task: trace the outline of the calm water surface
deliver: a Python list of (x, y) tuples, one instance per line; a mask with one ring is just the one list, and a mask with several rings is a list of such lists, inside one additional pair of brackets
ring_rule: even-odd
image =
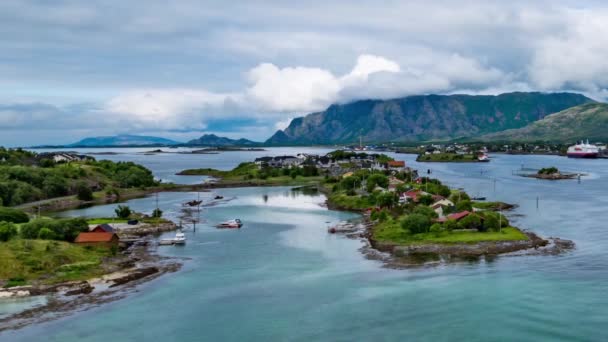
[[(574, 240), (578, 246), (574, 252), (558, 256), (501, 257), (491, 262), (483, 261), (407, 270), (386, 270), (378, 262), (366, 260), (359, 252), (360, 242), (326, 234), (326, 227), (332, 222), (357, 217), (353, 214), (329, 211), (321, 207), (323, 196), (301, 194), (286, 188), (258, 188), (218, 190), (228, 201), (203, 210), (206, 223), (195, 232), (188, 232), (188, 243), (184, 248), (162, 247), (160, 253), (190, 258), (182, 271), (143, 285), (138, 293), (125, 299), (59, 320), (0, 335), (1, 341), (275, 341), (293, 340), (362, 341), (370, 340), (489, 341), (605, 340), (605, 327), (608, 320), (608, 237), (606, 205), (608, 201), (608, 160), (577, 160), (548, 156), (516, 156), (496, 155), (490, 164), (416, 164), (412, 155), (395, 155), (424, 172), (430, 168), (433, 175), (454, 187), (462, 187), (472, 194), (519, 204), (509, 217), (520, 226), (546, 236), (557, 236)], [(110, 157), (115, 160), (133, 160), (147, 165), (161, 178), (170, 180), (175, 170), (192, 167), (214, 167), (227, 169), (256, 157), (257, 153), (233, 152), (216, 155), (140, 155), (135, 151)], [(562, 170), (588, 172), (582, 181), (545, 182), (511, 175), (523, 165), (527, 167), (556, 166)], [(158, 198), (168, 217), (177, 217), (181, 202), (196, 197), (193, 193), (162, 193)], [(242, 218), (247, 224), (239, 231), (220, 231), (211, 227), (214, 223), (233, 217)], [(111, 214), (115, 206), (99, 206), (63, 214), (96, 216)], [(128, 201), (131, 208), (149, 212), (154, 205), (154, 197)], [(290, 154), (301, 149), (273, 149), (262, 154)]]

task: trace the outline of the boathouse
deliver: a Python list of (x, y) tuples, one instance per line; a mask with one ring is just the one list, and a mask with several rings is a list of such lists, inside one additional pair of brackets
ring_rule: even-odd
[(87, 246), (98, 246), (109, 247), (118, 246), (119, 242), (119, 238), (117, 234), (113, 233), (103, 232), (83, 232), (78, 235), (75, 241), (76, 244)]

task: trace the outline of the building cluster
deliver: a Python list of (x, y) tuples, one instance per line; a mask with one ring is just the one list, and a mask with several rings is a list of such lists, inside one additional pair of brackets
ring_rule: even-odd
[(347, 154), (346, 157), (332, 155), (331, 153), (323, 156), (311, 154), (300, 153), (294, 156), (284, 155), (286, 156), (262, 157), (255, 159), (255, 163), (260, 167), (285, 168), (312, 166), (322, 170), (328, 171), (329, 174), (337, 176), (352, 172), (359, 170), (376, 170), (380, 171), (389, 170), (399, 172), (408, 170), (404, 161), (391, 161), (385, 162), (378, 160), (378, 155), (362, 153), (354, 154)]
[(47, 160), (51, 160), (57, 163), (67, 163), (76, 161), (80, 161), (93, 160), (92, 157), (72, 152), (45, 152), (39, 153), (36, 157), (37, 161)]

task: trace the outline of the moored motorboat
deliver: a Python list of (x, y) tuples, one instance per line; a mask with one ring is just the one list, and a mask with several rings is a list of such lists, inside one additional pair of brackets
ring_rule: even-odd
[(221, 223), (215, 226), (218, 228), (241, 228), (242, 226), (243, 225), (241, 220), (239, 219), (233, 219)]
[(159, 245), (184, 245), (186, 242), (186, 238), (184, 233), (180, 231), (178, 232), (177, 232), (174, 238), (168, 239), (164, 239), (159, 241)]

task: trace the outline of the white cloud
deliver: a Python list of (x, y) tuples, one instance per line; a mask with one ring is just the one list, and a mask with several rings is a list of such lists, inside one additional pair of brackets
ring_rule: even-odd
[(336, 97), (341, 88), (340, 83), (331, 72), (319, 68), (295, 67), (279, 68), (271, 63), (264, 63), (249, 71), (248, 78), (251, 85), (246, 91), (247, 97), (252, 99), (261, 111), (282, 112), (303, 112), (322, 109), (332, 102)]

